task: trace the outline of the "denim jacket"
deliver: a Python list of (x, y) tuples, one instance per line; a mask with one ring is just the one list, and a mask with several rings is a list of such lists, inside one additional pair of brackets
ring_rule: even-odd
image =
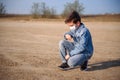
[(93, 52), (93, 48), (92, 39), (91, 35), (89, 31), (84, 25), (82, 22), (79, 28), (78, 26), (78, 28), (74, 30), (70, 30), (69, 32), (65, 33), (64, 37), (66, 34), (72, 35), (70, 36), (73, 38), (75, 47), (72, 51), (71, 49), (70, 56), (72, 56), (78, 54), (86, 54), (90, 57), (89, 58), (92, 56)]

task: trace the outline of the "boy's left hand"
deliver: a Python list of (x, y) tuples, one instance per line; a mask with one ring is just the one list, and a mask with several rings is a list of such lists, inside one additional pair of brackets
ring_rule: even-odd
[(66, 61), (67, 60), (71, 57), (67, 54), (66, 56), (65, 56)]

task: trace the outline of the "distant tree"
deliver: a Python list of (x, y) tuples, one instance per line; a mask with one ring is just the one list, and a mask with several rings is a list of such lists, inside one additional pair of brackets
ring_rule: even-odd
[(79, 3), (79, 0), (76, 0), (72, 3), (66, 3), (64, 7), (64, 9), (62, 13), (63, 18), (64, 17), (67, 16), (70, 12), (74, 10), (78, 12), (80, 14), (82, 14), (82, 12), (84, 9), (83, 4)]
[(38, 18), (40, 16), (40, 12), (39, 3), (33, 3), (31, 12), (32, 12), (33, 19), (34, 18)]
[(54, 18), (56, 17), (56, 9), (55, 8), (51, 8), (50, 11), (51, 16), (49, 17)]
[(49, 6), (48, 8), (44, 2), (43, 1), (40, 5), (40, 9), (42, 17), (48, 17), (48, 16), (50, 13)]
[(39, 3), (33, 3), (32, 10), (33, 19), (34, 18), (43, 17), (44, 18), (48, 18), (52, 17), (55, 18), (56, 12), (57, 11), (53, 8), (50, 8), (43, 2)]
[(0, 3), (0, 15), (1, 15), (5, 14), (6, 10), (5, 9), (5, 5), (2, 3)]
[(55, 17), (56, 13), (56, 10), (53, 8), (49, 8), (43, 1), (40, 5), (40, 9), (42, 17), (46, 18)]

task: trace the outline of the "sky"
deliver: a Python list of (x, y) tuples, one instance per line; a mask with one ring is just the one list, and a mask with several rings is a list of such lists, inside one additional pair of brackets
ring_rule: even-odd
[[(0, 0), (0, 2), (4, 4), (6, 7), (6, 13), (13, 14), (30, 14), (31, 12), (31, 7), (33, 4), (34, 3), (39, 2), (37, 3), (41, 2), (45, 2), (47, 6), (55, 8), (57, 12), (57, 14), (61, 14), (64, 9), (64, 5), (68, 2), (72, 3), (73, 2), (75, 1), (73, 0)], [(120, 13), (120, 0), (79, 0), (80, 3), (82, 3), (84, 8), (85, 8), (83, 12), (83, 14), (100, 14), (113, 13), (111, 14), (116, 13)]]

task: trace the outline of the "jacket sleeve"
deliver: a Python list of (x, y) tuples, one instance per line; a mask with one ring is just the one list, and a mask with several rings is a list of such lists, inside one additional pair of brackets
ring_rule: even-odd
[[(70, 52), (70, 56), (72, 56), (76, 54), (78, 54), (82, 52), (86, 49), (86, 46), (88, 42), (89, 34), (87, 30), (85, 30), (81, 33), (83, 34), (79, 33), (80, 39), (80, 41), (79, 42), (75, 44), (75, 48)], [(81, 35), (80, 36), (80, 34), (81, 34)]]

